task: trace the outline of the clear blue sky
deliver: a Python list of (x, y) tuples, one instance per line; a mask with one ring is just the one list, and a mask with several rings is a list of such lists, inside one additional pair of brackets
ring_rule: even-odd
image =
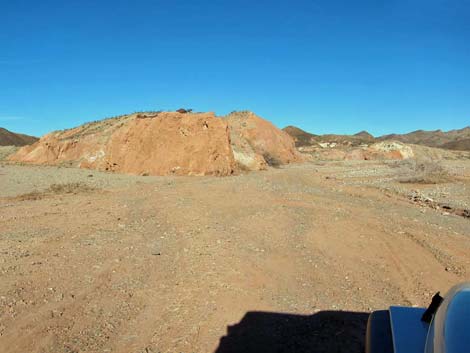
[(1, 0), (0, 5), (0, 126), (16, 131), (37, 135), (105, 117), (141, 110), (168, 110), (188, 106), (197, 111), (214, 111), (220, 115), (236, 110), (248, 109), (274, 122), (277, 126), (296, 125), (314, 133), (353, 133), (365, 129), (376, 135), (393, 132), (405, 132), (417, 129), (453, 129), (470, 125), (470, 0), (380, 0), (270, 1), (256, 0), (221, 1), (79, 0)]

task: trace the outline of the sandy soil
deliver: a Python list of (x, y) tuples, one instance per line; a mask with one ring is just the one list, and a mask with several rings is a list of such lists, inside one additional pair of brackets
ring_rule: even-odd
[(0, 161), (1, 161), (5, 160), (8, 156), (16, 152), (19, 148), (20, 147), (10, 146), (0, 146)]
[[(231, 177), (130, 177), (63, 168), (4, 165), (0, 170), (0, 351), (5, 352), (270, 352), (361, 352), (368, 312), (394, 304), (426, 306), (436, 290), (444, 292), (455, 283), (470, 279), (470, 219), (413, 203), (405, 195), (416, 189), (432, 192), (441, 188), (448, 199), (456, 198), (458, 204), (470, 203), (470, 165), (459, 164), (460, 179), (454, 183), (436, 186), (404, 185), (395, 182), (396, 170), (387, 165), (373, 162), (335, 163), (299, 165)], [(93, 186), (93, 190), (78, 188), (74, 193), (48, 192), (50, 184), (73, 182)], [(36, 190), (34, 200), (19, 196)]]

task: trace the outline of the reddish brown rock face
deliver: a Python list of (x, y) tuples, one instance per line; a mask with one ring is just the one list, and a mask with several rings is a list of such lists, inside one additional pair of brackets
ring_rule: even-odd
[(226, 176), (237, 172), (240, 167), (250, 170), (265, 169), (268, 164), (283, 164), (301, 160), (291, 137), (268, 122), (250, 113), (242, 118), (232, 115), (225, 119), (216, 117), (213, 113), (191, 113), (164, 112), (156, 114), (135, 114), (86, 124), (76, 128), (46, 135), (33, 145), (24, 147), (11, 157), (9, 160), (38, 164), (63, 165), (141, 175), (215, 175)]
[(174, 174), (179, 175), (231, 175), (235, 170), (235, 164), (229, 138), (227, 123), (210, 113), (199, 114), (161, 113), (153, 118), (131, 120), (125, 127), (116, 131), (111, 137), (105, 153), (113, 164), (108, 167), (113, 171), (130, 172), (137, 174), (162, 175)]
[(50, 164), (57, 165), (64, 164), (88, 168), (134, 174), (163, 175), (173, 174), (180, 175), (230, 175), (235, 171), (236, 166), (230, 144), (227, 122), (210, 113), (196, 114), (160, 113), (153, 116), (132, 115), (119, 118), (100, 121), (62, 132), (57, 132), (46, 135), (34, 145), (23, 148), (10, 158), (11, 160), (39, 164)]

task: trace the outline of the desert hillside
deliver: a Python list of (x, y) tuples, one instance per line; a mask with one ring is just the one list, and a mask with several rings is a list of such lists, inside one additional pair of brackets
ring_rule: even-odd
[(312, 134), (294, 126), (286, 126), (283, 130), (291, 136), (295, 141), (297, 147), (303, 147), (326, 143), (327, 144), (333, 143), (338, 145), (347, 146), (358, 146), (364, 144), (370, 143), (374, 141), (374, 137), (366, 131), (362, 131), (354, 135), (346, 135), (332, 134), (318, 135)]
[(296, 147), (308, 146), (318, 141), (319, 135), (315, 135), (307, 132), (297, 127), (293, 126), (288, 126), (282, 129), (288, 134), (294, 139)]
[(191, 113), (183, 110), (175, 112), (155, 112), (131, 114), (86, 124), (69, 130), (53, 132), (44, 136), (33, 145), (24, 147), (10, 157), (11, 161), (24, 162), (34, 164), (63, 165), (140, 175), (230, 175), (242, 170), (255, 170), (264, 169), (271, 164), (285, 164), (301, 160), (290, 136), (263, 119), (250, 112), (233, 113), (225, 118), (216, 116), (212, 113)]
[(0, 148), (0, 249), (4, 249), (0, 263), (0, 314), (0, 351), (49, 353), (62, 352), (180, 352), (245, 353), (274, 352), (363, 353), (369, 313), (395, 305), (425, 307), (436, 291), (446, 292), (453, 284), (469, 279), (470, 243), (468, 236), (470, 213), (470, 152), (448, 150), (390, 139), (379, 140), (364, 130), (354, 135), (314, 135), (292, 126), (282, 130), (250, 111), (234, 112), (226, 116), (182, 110), (174, 112), (142, 112), (96, 121), (67, 130), (51, 132), (30, 146)]
[(459, 139), (459, 140), (446, 143), (440, 146), (441, 148), (455, 150), (466, 151), (470, 151), (470, 138), (465, 138), (463, 139)]
[[(45, 353), (66, 352), (201, 352), (224, 353), (293, 352), (335, 352), (364, 353), (368, 315), (393, 305), (426, 307), (436, 291), (446, 292), (454, 283), (468, 280), (470, 257), (469, 223), (470, 213), (470, 152), (448, 150), (392, 140), (379, 141), (364, 131), (353, 136), (335, 135), (316, 136), (292, 127), (282, 130), (251, 112), (244, 111), (217, 118), (216, 114), (181, 111), (137, 113), (93, 122), (68, 130), (49, 133), (32, 145), (22, 147), (5, 162), (1, 159), (18, 149), (10, 146), (0, 150), (0, 247), (4, 251), (0, 260), (0, 306), (5, 309), (0, 317), (0, 351)], [(207, 175), (199, 179), (188, 175)]]
[(392, 305), (427, 306), (435, 292), (445, 293), (453, 284), (470, 279), (470, 164), (468, 160), (440, 161), (452, 178), (440, 184), (426, 184), (411, 161), (345, 161), (302, 163), (228, 178), (211, 177), (147, 177), (52, 166), (0, 164), (0, 309), (0, 351), (16, 353), (97, 352), (168, 352), (247, 353), (270, 352), (364, 353), (365, 329), (369, 313)]
[(4, 128), (0, 127), (0, 146), (23, 146), (31, 144), (37, 141), (39, 139), (38, 138), (31, 136), (12, 132)]
[(455, 150), (470, 151), (470, 127), (445, 132), (440, 130), (430, 131), (419, 130), (405, 134), (390, 134), (381, 136), (376, 138), (366, 131), (362, 131), (353, 135), (337, 135), (333, 134), (317, 135), (312, 134), (294, 126), (289, 126), (282, 129), (294, 138), (297, 147), (313, 146), (322, 143), (333, 143), (345, 146), (357, 146), (363, 144), (370, 144), (374, 142), (387, 141), (397, 141), (408, 144), (421, 145), (438, 148)]
[(418, 130), (407, 134), (397, 134), (387, 135), (379, 137), (380, 140), (394, 139), (402, 142), (441, 148), (456, 149), (470, 150), (470, 146), (468, 142), (470, 138), (470, 126), (462, 129), (448, 131), (446, 132), (441, 130), (431, 131)]

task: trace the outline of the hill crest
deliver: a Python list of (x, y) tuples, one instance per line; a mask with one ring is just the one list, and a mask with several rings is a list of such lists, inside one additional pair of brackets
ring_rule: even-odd
[(13, 132), (1, 127), (0, 128), (0, 146), (23, 146), (31, 144), (36, 142), (39, 139), (36, 137), (27, 135)]

